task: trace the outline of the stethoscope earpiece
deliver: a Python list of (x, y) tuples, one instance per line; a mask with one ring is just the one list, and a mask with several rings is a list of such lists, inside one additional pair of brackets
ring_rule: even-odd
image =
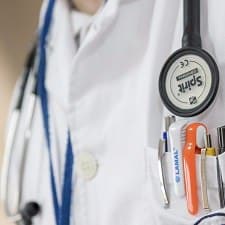
[(182, 48), (174, 53), (167, 61), (164, 66), (161, 72), (159, 80), (159, 85), (160, 95), (163, 102), (166, 107), (174, 114), (181, 117), (190, 117), (195, 116), (201, 113), (207, 109), (211, 104), (214, 100), (216, 96), (219, 84), (219, 71), (217, 66), (213, 58), (205, 51), (199, 48)]
[(33, 218), (39, 214), (41, 210), (40, 205), (38, 203), (34, 202), (27, 202), (24, 207), (20, 210), (19, 211), (16, 215), (12, 216), (8, 216), (8, 221), (3, 224), (15, 224), (32, 225), (33, 219)]
[(40, 213), (41, 209), (40, 210), (40, 205), (38, 203), (34, 202), (29, 202), (29, 204), (28, 202), (20, 212), (24, 225), (32, 225), (32, 221), (33, 217)]

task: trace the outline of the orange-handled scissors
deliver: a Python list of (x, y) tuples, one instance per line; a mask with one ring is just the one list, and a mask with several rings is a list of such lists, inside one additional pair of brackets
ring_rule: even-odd
[(197, 214), (198, 210), (198, 195), (197, 182), (196, 169), (196, 165), (195, 154), (199, 154), (201, 152), (201, 148), (204, 148), (204, 136), (205, 136), (207, 132), (207, 128), (204, 124), (200, 123), (192, 123), (187, 126), (186, 131), (186, 141), (183, 153), (184, 176), (185, 180), (185, 187), (187, 203), (187, 207), (189, 212), (194, 215)]

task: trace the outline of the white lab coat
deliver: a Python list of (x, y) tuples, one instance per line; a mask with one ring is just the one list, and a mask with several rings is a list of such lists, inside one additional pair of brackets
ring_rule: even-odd
[[(171, 204), (169, 209), (164, 209), (160, 190), (157, 166), (157, 148), (162, 126), (163, 118), (168, 113), (163, 107), (158, 90), (158, 77), (164, 62), (171, 53), (181, 47), (182, 29), (182, 0), (109, 0), (102, 10), (95, 15), (92, 26), (80, 48), (77, 52), (72, 34), (69, 11), (65, 0), (58, 0), (55, 7), (52, 28), (49, 35), (47, 52), (48, 56), (46, 84), (50, 100), (50, 118), (54, 168), (57, 180), (58, 193), (60, 193), (64, 164), (68, 127), (70, 129), (74, 154), (76, 161), (84, 151), (92, 155), (98, 164), (98, 168), (92, 179), (85, 179), (77, 174), (77, 163), (74, 169), (73, 190), (73, 197), (71, 225), (191, 225), (205, 215), (202, 209), (197, 216), (192, 216), (187, 212), (185, 198), (177, 198), (173, 194), (169, 152), (164, 158), (168, 166), (167, 182)], [(42, 207), (41, 213), (35, 220), (34, 224), (43, 225), (54, 225), (54, 220), (49, 173), (48, 157), (45, 140), (40, 105), (38, 104), (34, 120), (32, 138), (30, 143), (24, 183), (23, 203), (32, 200), (38, 201)], [(202, 35), (203, 47), (214, 56), (220, 71), (221, 83), (216, 102), (211, 109), (197, 119), (207, 124), (211, 133), (215, 134), (215, 128), (225, 124), (225, 78), (225, 25), (225, 0), (203, 0), (202, 5)], [(208, 162), (208, 171), (210, 205), (214, 212), (225, 212), (225, 210), (219, 210), (216, 187), (216, 177), (215, 160), (211, 158)], [(217, 225), (225, 223), (225, 216), (216, 215), (202, 220), (201, 224), (210, 224)], [(11, 174), (15, 182), (16, 180), (20, 159), (19, 143)], [(220, 157), (222, 167), (225, 167), (225, 155)], [(41, 21), (45, 10), (43, 6)], [(13, 193), (15, 185), (9, 190)]]

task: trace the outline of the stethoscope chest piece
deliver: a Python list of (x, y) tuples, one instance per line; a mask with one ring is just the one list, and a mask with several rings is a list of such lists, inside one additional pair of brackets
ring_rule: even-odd
[(218, 89), (219, 81), (219, 73), (218, 68), (213, 58), (205, 51), (200, 48), (182, 48), (169, 57), (162, 70), (160, 76), (159, 81), (159, 85), (160, 95), (163, 102), (166, 107), (174, 114), (178, 116), (185, 117), (191, 117), (199, 114), (206, 110), (211, 104), (215, 98)]
[(200, 0), (183, 0), (183, 21), (184, 25), (183, 27), (182, 48), (178, 50), (173, 54), (172, 54), (164, 65), (159, 78), (159, 90), (162, 101), (169, 111), (178, 116), (183, 117), (193, 117), (203, 112), (211, 105), (217, 94), (219, 83), (219, 71), (216, 63), (209, 53), (202, 49), (200, 30)]

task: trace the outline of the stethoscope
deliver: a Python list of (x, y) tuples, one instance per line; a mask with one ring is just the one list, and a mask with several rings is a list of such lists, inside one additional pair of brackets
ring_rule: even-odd
[[(27, 202), (22, 208), (21, 203), (23, 186), (25, 163), (26, 165), (26, 157), (31, 133), (35, 107), (36, 106), (37, 92), (35, 65), (36, 59), (36, 51), (37, 47), (35, 42), (33, 47), (28, 56), (25, 66), (23, 75), (20, 84), (21, 84), (12, 110), (11, 116), (9, 120), (8, 132), (6, 138), (6, 142), (4, 154), (2, 170), (1, 175), (1, 198), (3, 202), (4, 209), (7, 216), (9, 222), (12, 222), (16, 224), (31, 225), (32, 223), (32, 218), (37, 215), (40, 211), (40, 205), (36, 202)], [(14, 149), (16, 149), (16, 141), (18, 137), (19, 131), (19, 127), (21, 122), (25, 123), (25, 131), (23, 140), (22, 153), (21, 164), (18, 182), (18, 189), (14, 192), (14, 196), (13, 203), (9, 201), (9, 195), (10, 169), (12, 158), (14, 154)], [(25, 106), (25, 94), (28, 88), (29, 86), (28, 101)], [(26, 118), (22, 117), (22, 111), (26, 114)]]
[(209, 53), (202, 49), (200, 30), (200, 0), (183, 0), (184, 8), (184, 18), (183, 16), (184, 28), (182, 42), (182, 48), (178, 50), (170, 56), (162, 68), (159, 80), (159, 90), (162, 101), (169, 111), (177, 116), (184, 117), (192, 117), (200, 114), (206, 111), (209, 106), (213, 103), (216, 96), (219, 84), (219, 71), (216, 63)]
[[(188, 118), (193, 117), (206, 112), (215, 101), (219, 86), (219, 70), (217, 65), (213, 58), (209, 53), (202, 49), (202, 45), (200, 31), (200, 0), (183, 0), (183, 27), (182, 48), (174, 52), (166, 61), (161, 71), (159, 79), (159, 91), (161, 99), (166, 108), (173, 114), (179, 117), (185, 117), (185, 122)], [(213, 213), (201, 218), (195, 223), (196, 225), (212, 217), (224, 217), (223, 213)], [(193, 214), (195, 209), (192, 204), (189, 209)], [(165, 194), (165, 189), (163, 189), (163, 190)], [(219, 196), (223, 199), (223, 197)]]
[[(39, 213), (41, 208), (38, 202), (27, 202), (21, 210), (21, 204), (23, 185), (25, 165), (28, 147), (32, 131), (32, 127), (35, 111), (37, 99), (39, 97), (41, 108), (43, 121), (44, 135), (45, 133), (49, 162), (50, 178), (52, 197), (52, 201), (54, 210), (55, 222), (58, 225), (70, 225), (70, 220), (72, 193), (73, 162), (73, 155), (72, 146), (70, 138), (70, 133), (68, 130), (68, 137), (65, 155), (65, 164), (63, 181), (62, 185), (61, 202), (57, 193), (57, 191), (52, 157), (51, 140), (49, 130), (49, 113), (48, 94), (45, 85), (45, 80), (47, 64), (47, 54), (46, 50), (49, 31), (51, 27), (55, 3), (55, 0), (49, 0), (44, 17), (43, 23), (40, 29), (39, 34), (38, 44), (34, 47), (29, 56), (27, 62), (19, 93), (9, 121), (8, 132), (6, 140), (5, 154), (2, 171), (1, 182), (1, 197), (3, 201), (6, 214), (9, 222), (12, 222), (16, 224), (31, 225), (34, 217)], [(12, 206), (9, 200), (9, 189), (10, 167), (19, 131), (19, 126), (21, 122), (25, 123), (25, 133), (23, 142), (21, 166), (18, 180), (19, 182), (14, 201), (16, 203)], [(28, 104), (24, 104), (25, 100), (25, 95), (28, 95)], [(22, 111), (26, 113), (26, 119), (22, 118)]]
[[(55, 225), (69, 225), (71, 217), (72, 188), (74, 159), (72, 145), (70, 137), (70, 133), (68, 130), (68, 136), (65, 154), (64, 173), (63, 179), (61, 196), (58, 196), (54, 171), (53, 164), (50, 133), (49, 130), (50, 123), (49, 118), (49, 111), (48, 94), (45, 86), (45, 82), (47, 63), (47, 54), (46, 50), (48, 42), (48, 35), (51, 28), (54, 9), (56, 0), (49, 0), (46, 9), (42, 26), (40, 27), (37, 47), (34, 47), (29, 57), (26, 67), (19, 95), (12, 113), (9, 123), (9, 129), (6, 142), (5, 156), (3, 165), (1, 185), (2, 185), (1, 194), (4, 204), (4, 208), (10, 222), (17, 224), (31, 225), (34, 217), (39, 213), (41, 208), (38, 202), (28, 202), (21, 210), (21, 204), (23, 185), (25, 164), (32, 127), (33, 120), (36, 106), (37, 99), (39, 97), (42, 115), (44, 132), (47, 147), (48, 155), (50, 176), (51, 194), (55, 220)], [(25, 134), (23, 142), (23, 149), (21, 165), (19, 177), (19, 183), (15, 198), (15, 206), (11, 207), (9, 200), (9, 175), (13, 152), (19, 131), (19, 126), (21, 122), (25, 123)], [(29, 94), (28, 105), (24, 104), (25, 95), (27, 95), (27, 91), (25, 91), (29, 86)], [(26, 111), (26, 123), (22, 117), (22, 112)]]
[[(214, 102), (217, 92), (219, 84), (219, 71), (217, 65), (212, 57), (209, 53), (202, 49), (200, 30), (200, 0), (184, 0), (184, 31), (182, 41), (182, 47), (169, 57), (162, 69), (159, 80), (159, 85), (160, 95), (164, 104), (170, 112), (178, 116), (185, 117), (190, 117), (198, 115), (207, 110), (210, 105)], [(19, 181), (21, 182), (17, 195), (17, 206), (13, 213), (10, 208), (10, 204), (7, 200), (8, 196), (8, 176), (12, 152), (14, 147), (17, 136), (24, 96), (24, 91), (29, 79), (29, 75), (35, 70), (35, 53), (30, 55), (26, 68), (21, 90), (12, 114), (9, 124), (9, 131), (7, 136), (5, 160), (2, 178), (2, 197), (4, 201), (4, 207), (7, 214), (14, 222), (19, 224), (22, 221), (24, 225), (32, 224), (32, 218), (40, 212), (40, 205), (36, 202), (29, 202), (20, 210), (23, 176), (24, 172), (22, 167)], [(23, 160), (26, 160), (27, 144), (29, 141), (34, 112), (37, 96), (37, 88), (36, 76), (34, 75), (33, 82), (29, 98), (30, 102), (27, 107), (28, 113), (26, 124), (27, 135), (24, 139)], [(46, 67), (45, 63), (46, 54), (44, 46), (51, 22), (52, 13), (55, 1), (49, 0), (49, 4), (45, 18), (45, 22), (40, 39), (40, 54), (39, 61), (43, 61), (38, 73), (44, 75)], [(56, 204), (57, 199), (53, 197), (55, 208), (55, 214), (56, 216), (60, 205)], [(43, 96), (42, 109), (48, 105), (46, 102), (46, 96)], [(71, 205), (65, 202), (64, 212), (68, 212), (66, 205)], [(39, 82), (39, 89), (44, 89), (43, 84)], [(65, 219), (69, 224), (69, 215)], [(56, 218), (56, 221), (61, 221), (61, 218)], [(42, 94), (46, 95), (46, 91), (42, 91)], [(55, 185), (54, 183), (52, 192), (54, 192)], [(57, 222), (57, 225), (61, 225), (61, 222)], [(40, 76), (41, 80), (45, 78)], [(65, 199), (69, 200), (66, 195)], [(65, 191), (65, 195), (69, 192)]]

